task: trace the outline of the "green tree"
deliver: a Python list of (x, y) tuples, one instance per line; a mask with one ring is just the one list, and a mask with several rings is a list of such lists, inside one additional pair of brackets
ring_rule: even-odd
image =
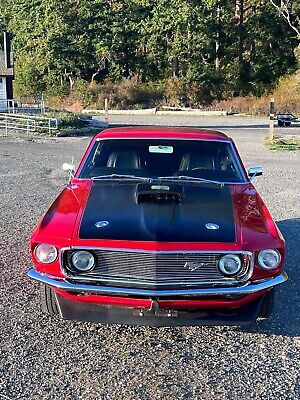
[[(277, 5), (276, 0), (152, 0), (58, 0), (1, 0), (0, 17), (0, 29), (9, 29), (14, 35), (13, 48), (16, 61), (16, 86), (20, 93), (36, 95), (43, 92), (62, 94), (74, 89), (77, 81), (81, 89), (92, 83), (103, 82), (108, 79), (112, 82), (118, 82), (123, 79), (134, 78), (136, 82), (165, 85), (169, 97), (177, 97), (177, 104), (201, 105), (219, 99), (252, 93), (259, 95), (273, 87), (280, 76), (293, 71), (296, 67), (294, 51), (299, 42), (295, 30), (282, 20), (281, 15), (271, 2)], [(291, 20), (295, 26), (299, 14), (299, 1), (283, 0), (280, 5), (287, 3)]]

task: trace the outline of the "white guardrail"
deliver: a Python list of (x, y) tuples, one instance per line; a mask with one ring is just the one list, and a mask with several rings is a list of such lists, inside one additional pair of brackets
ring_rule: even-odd
[(47, 133), (51, 134), (51, 132), (58, 129), (58, 120), (54, 118), (39, 117), (31, 115), (20, 115), (14, 114), (0, 113), (0, 130), (5, 130), (5, 135), (7, 138), (10, 131), (26, 131), (28, 138), (31, 134), (38, 133)]

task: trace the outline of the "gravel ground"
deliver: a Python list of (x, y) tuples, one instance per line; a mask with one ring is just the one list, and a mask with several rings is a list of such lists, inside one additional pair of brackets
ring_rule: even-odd
[(265, 174), (256, 180), (256, 184), (286, 238), (288, 250), (286, 267), (291, 279), (279, 289), (275, 311), (271, 319), (252, 329), (217, 327), (154, 328), (142, 327), (111, 326), (55, 320), (39, 312), (38, 285), (27, 279), (25, 273), (31, 262), (28, 250), (29, 237), (38, 220), (66, 181), (60, 170), (62, 162), (71, 161), (72, 155), (77, 163), (88, 143), (88, 138), (67, 138), (30, 141), (0, 139), (0, 203), (1, 217), (0, 232), (1, 238), (0, 319), (0, 399), (59, 399), (63, 400), (100, 399), (300, 399), (300, 303), (298, 282), (300, 278), (299, 263), (300, 254), (299, 243), (300, 222), (299, 215), (300, 160), (299, 152), (270, 152), (261, 145), (265, 131), (241, 128), (224, 130), (235, 139), (246, 166), (261, 164), (265, 169)]

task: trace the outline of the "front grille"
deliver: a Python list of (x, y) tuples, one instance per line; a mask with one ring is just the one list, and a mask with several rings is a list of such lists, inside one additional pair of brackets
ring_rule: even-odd
[(112, 284), (120, 286), (135, 287), (162, 287), (200, 285), (206, 285), (210, 286), (218, 284), (238, 284), (249, 278), (251, 259), (249, 254), (239, 254), (243, 264), (242, 271), (235, 277), (226, 277), (221, 274), (217, 266), (219, 259), (226, 253), (162, 252), (149, 252), (95, 249), (88, 250), (94, 254), (96, 260), (96, 264), (93, 270), (88, 272), (79, 272), (74, 269), (71, 262), (71, 255), (77, 250), (65, 250), (62, 259), (64, 271), (67, 276), (76, 280), (87, 281), (93, 280), (99, 282), (99, 284)]

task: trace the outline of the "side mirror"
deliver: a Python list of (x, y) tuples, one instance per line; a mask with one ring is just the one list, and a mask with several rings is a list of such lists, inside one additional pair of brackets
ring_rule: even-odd
[(261, 176), (263, 173), (263, 168), (260, 166), (253, 166), (255, 167), (250, 167), (250, 169), (248, 171), (248, 175), (250, 179), (251, 179), (257, 176)]
[(64, 170), (62, 171), (70, 172), (74, 173), (75, 171), (75, 166), (71, 164), (67, 163), (63, 163), (62, 169)]
[(63, 168), (63, 171), (69, 172), (70, 176), (70, 179), (74, 177), (75, 170), (75, 166), (72, 164), (67, 163), (63, 163), (62, 170)]

